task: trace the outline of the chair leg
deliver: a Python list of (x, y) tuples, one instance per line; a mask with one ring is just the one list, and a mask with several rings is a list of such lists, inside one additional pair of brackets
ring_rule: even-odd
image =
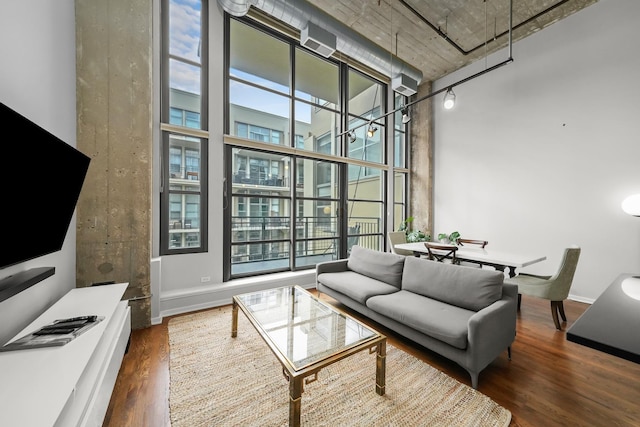
[(559, 313), (562, 319), (566, 322), (567, 320), (564, 309), (563, 302), (564, 301), (559, 301), (558, 303), (558, 307)]
[(557, 301), (551, 301), (551, 310), (553, 319), (557, 330), (562, 330), (558, 317), (558, 312), (559, 310)]
[(518, 294), (517, 309), (518, 310), (520, 310), (521, 306), (521, 299), (522, 295), (520, 294)]

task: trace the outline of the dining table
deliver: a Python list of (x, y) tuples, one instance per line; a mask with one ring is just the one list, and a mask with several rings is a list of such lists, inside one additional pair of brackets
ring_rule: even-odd
[[(546, 260), (546, 256), (538, 254), (525, 254), (487, 248), (483, 248), (467, 246), (459, 246), (454, 255), (458, 261), (466, 261), (484, 265), (490, 266), (500, 271), (507, 272), (510, 278), (516, 276), (516, 269), (521, 268)], [(394, 248), (411, 251), (417, 257), (429, 254), (428, 250), (424, 242), (413, 242), (409, 243), (394, 244)], [(443, 252), (439, 249), (432, 249), (433, 252)], [(431, 243), (441, 245), (443, 244), (436, 242)], [(449, 246), (453, 247), (456, 245), (450, 244)]]

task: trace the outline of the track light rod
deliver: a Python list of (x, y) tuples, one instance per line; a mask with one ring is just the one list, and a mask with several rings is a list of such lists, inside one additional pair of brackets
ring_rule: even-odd
[(353, 131), (361, 127), (366, 126), (373, 122), (377, 121), (408, 107), (433, 97), (439, 94), (478, 77), (514, 61), (511, 56), (507, 60), (479, 72), (436, 91), (410, 102), (403, 106), (399, 107), (380, 116), (350, 128), (350, 129), (339, 134), (336, 136), (339, 137)]

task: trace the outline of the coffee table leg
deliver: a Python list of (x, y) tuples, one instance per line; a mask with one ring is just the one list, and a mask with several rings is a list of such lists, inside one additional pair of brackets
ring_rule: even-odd
[(234, 298), (232, 306), (232, 318), (231, 335), (233, 338), (237, 337), (238, 312), (238, 306)]
[(301, 377), (297, 377), (290, 376), (289, 381), (290, 396), (289, 413), (289, 427), (299, 427), (301, 418), (301, 407), (302, 383), (303, 379)]
[(376, 364), (376, 393), (381, 396), (385, 394), (386, 382), (386, 338), (379, 343), (377, 347)]

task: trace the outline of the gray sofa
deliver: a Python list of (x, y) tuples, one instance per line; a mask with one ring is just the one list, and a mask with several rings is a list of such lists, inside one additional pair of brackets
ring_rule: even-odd
[(407, 338), (457, 363), (467, 370), (471, 377), (472, 388), (477, 388), (479, 373), (506, 349), (510, 356), (510, 347), (515, 338), (517, 299), (517, 286), (503, 283), (503, 272), (441, 263), (423, 259), (376, 251), (353, 245), (348, 259), (319, 263), (316, 268), (316, 286), (318, 291), (328, 295), (345, 305)]

